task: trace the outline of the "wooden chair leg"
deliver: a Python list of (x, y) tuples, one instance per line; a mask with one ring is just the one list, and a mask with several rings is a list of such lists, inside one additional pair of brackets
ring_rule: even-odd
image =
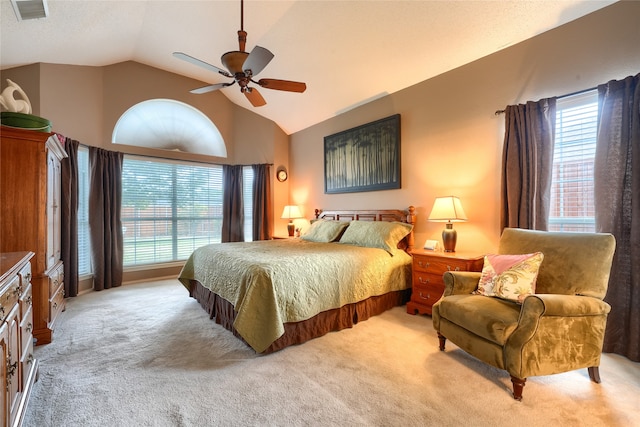
[(439, 339), (439, 350), (441, 351), (445, 351), (445, 349), (446, 337), (445, 337), (438, 332), (437, 334)]
[(526, 379), (522, 379), (512, 376), (511, 375), (511, 379), (513, 386), (513, 395), (514, 399), (520, 401), (522, 400), (522, 396), (523, 388), (525, 385)]
[(601, 381), (599, 373), (599, 368), (600, 367), (597, 366), (593, 367), (589, 367), (588, 370), (589, 376), (592, 381), (599, 384)]

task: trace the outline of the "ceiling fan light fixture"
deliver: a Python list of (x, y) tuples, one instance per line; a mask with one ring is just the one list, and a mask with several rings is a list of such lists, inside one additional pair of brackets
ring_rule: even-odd
[(225, 67), (232, 75), (236, 75), (238, 73), (244, 73), (243, 69), (243, 65), (246, 59), (250, 54), (246, 52), (236, 51), (230, 51), (221, 56), (221, 62)]

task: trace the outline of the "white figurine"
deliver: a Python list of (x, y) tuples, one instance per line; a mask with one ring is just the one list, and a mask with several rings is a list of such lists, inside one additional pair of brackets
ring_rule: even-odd
[[(8, 85), (2, 92), (0, 95), (0, 103), (4, 111), (22, 113), (27, 114), (31, 114), (31, 104), (25, 92), (15, 83), (9, 79), (7, 79)], [(22, 99), (15, 99), (14, 94), (17, 90)]]

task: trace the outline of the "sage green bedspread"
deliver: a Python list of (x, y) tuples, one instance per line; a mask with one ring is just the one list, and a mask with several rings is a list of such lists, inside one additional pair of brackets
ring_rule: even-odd
[(284, 333), (284, 323), (306, 320), (323, 311), (337, 308), (375, 296), (411, 287), (411, 256), (400, 250), (393, 256), (381, 249), (359, 247), (337, 243), (316, 243), (298, 239), (282, 239), (265, 241), (212, 244), (196, 249), (187, 261), (179, 276), (179, 280), (190, 290), (190, 280), (196, 280), (216, 294), (233, 304), (237, 313), (234, 325), (235, 329), (256, 352), (260, 353)]

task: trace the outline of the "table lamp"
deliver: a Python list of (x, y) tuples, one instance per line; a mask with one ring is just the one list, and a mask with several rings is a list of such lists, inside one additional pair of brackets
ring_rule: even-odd
[(445, 228), (442, 233), (443, 244), (445, 252), (455, 252), (455, 248), (457, 240), (457, 233), (455, 229), (453, 229), (453, 222), (462, 222), (467, 220), (460, 199), (454, 196), (448, 196), (446, 197), (438, 197), (436, 198), (431, 212), (428, 218), (429, 221), (436, 222), (446, 222)]
[(287, 228), (289, 237), (294, 236), (295, 228), (295, 224), (293, 223), (293, 219), (302, 218), (302, 215), (300, 209), (297, 205), (288, 205), (285, 206), (281, 216), (282, 219), (289, 219), (289, 223), (287, 224)]

